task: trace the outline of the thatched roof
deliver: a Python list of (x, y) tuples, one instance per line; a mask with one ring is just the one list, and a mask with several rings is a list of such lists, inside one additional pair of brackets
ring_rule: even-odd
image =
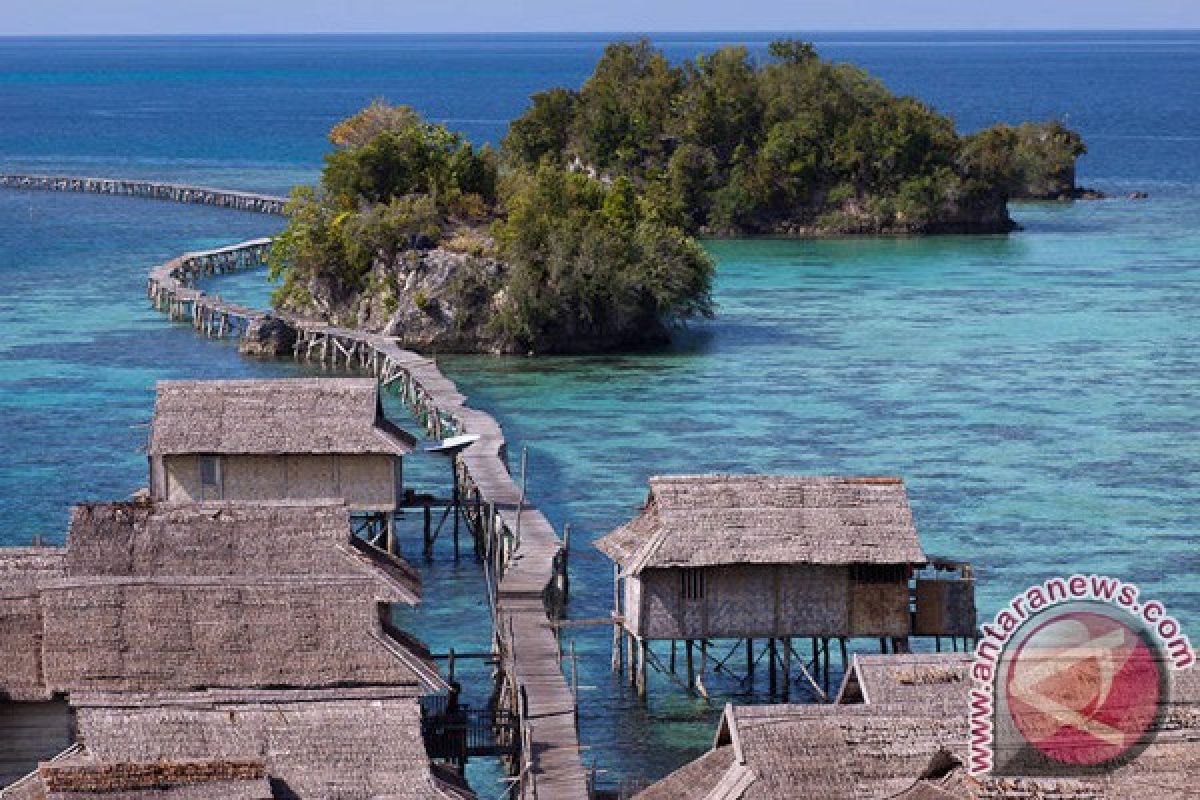
[(433, 691), (446, 688), (428, 651), (416, 640), (384, 628), (386, 604), (416, 604), (421, 587), (417, 574), (405, 562), (353, 537), (344, 503), (315, 502), (299, 504), (237, 505), (214, 503), (172, 506), (143, 503), (89, 504), (73, 510), (65, 572), (42, 578), (20, 597), (2, 597), (0, 651), (6, 658), (0, 670), (0, 691), (37, 700), (57, 691), (187, 689), (221, 686), (325, 686), (391, 684)]
[(901, 564), (925, 562), (903, 483), (899, 478), (751, 476), (700, 475), (650, 478), (650, 495), (640, 516), (597, 541), (595, 545), (632, 575), (646, 568), (697, 567), (730, 564)]
[(56, 547), (23, 547), (19, 548), (0, 548), (0, 699), (7, 698), (17, 701), (46, 700), (49, 696), (41, 677), (41, 642), (43, 621), (39, 587), (46, 581), (63, 577), (66, 571), (65, 549)]
[[(956, 681), (937, 681), (922, 685), (942, 688), (900, 702), (872, 701), (853, 705), (781, 705), (726, 708), (712, 752), (693, 762), (637, 796), (641, 800), (668, 798), (671, 787), (687, 784), (692, 795), (718, 800), (781, 800), (799, 797), (819, 797), (834, 800), (898, 797), (919, 800), (982, 798), (989, 800), (1070, 800), (1148, 797), (1164, 800), (1194, 796), (1194, 777), (1200, 770), (1200, 672), (1194, 669), (1173, 675), (1175, 687), (1162, 729), (1148, 748), (1132, 762), (1108, 774), (1084, 778), (973, 778), (965, 770), (968, 747), (968, 706)], [(876, 695), (909, 689), (894, 677), (906, 670), (934, 667), (934, 662), (900, 658), (894, 672), (885, 674), (869, 662), (864, 672)], [(725, 771), (719, 770), (731, 748), (734, 756)]]
[(406, 595), (387, 593), (387, 587), (371, 575), (286, 577), (97, 577), (69, 578), (42, 586), (41, 597), (44, 617), (43, 666), (45, 685), (55, 691), (101, 690), (185, 689), (219, 686), (285, 686), (308, 687), (367, 684), (419, 685), (431, 691), (445, 688), (429, 658), (384, 634), (377, 602), (404, 602)]
[(717, 746), (682, 767), (637, 795), (638, 800), (706, 800), (721, 781), (734, 767), (736, 759), (733, 747), (727, 744)]
[(150, 455), (202, 454), (378, 454), (403, 455), (412, 451), (415, 439), (385, 419), (374, 379), (319, 379), (195, 381), (159, 381), (149, 449)]
[(424, 800), (463, 797), (433, 776), (420, 732), (420, 708), (417, 698), (400, 689), (371, 688), (367, 689), (329, 689), (316, 692), (244, 692), (232, 691), (137, 695), (88, 694), (73, 698), (78, 710), (79, 740), (94, 763), (137, 765), (205, 763), (250, 765), (260, 763), (281, 796), (308, 798), (390, 798), (394, 800)]
[(43, 764), (38, 768), (37, 776), (49, 800), (98, 800), (102, 798), (124, 798), (128, 800), (271, 800), (274, 796), (262, 759), (218, 760), (184, 759), (137, 763), (122, 762), (114, 763), (99, 762), (83, 750), (71, 757)]
[(72, 509), (66, 562), (71, 576), (189, 577), (212, 576), (286, 576), (368, 578), (378, 583), (378, 599), (416, 605), (421, 589), (419, 574), (401, 559), (369, 545), (352, 534), (348, 508), (339, 501), (294, 501), (283, 503), (245, 504), (213, 503), (166, 505), (139, 503), (83, 504)]
[(838, 703), (910, 703), (924, 705), (942, 700), (948, 695), (960, 698), (965, 708), (971, 686), (970, 668), (973, 656), (969, 653), (950, 652), (936, 654), (854, 655), (837, 698)]
[(30, 547), (0, 547), (0, 593), (15, 589), (21, 591), (43, 579), (63, 576), (66, 569), (66, 552), (64, 548), (51, 546), (32, 546)]

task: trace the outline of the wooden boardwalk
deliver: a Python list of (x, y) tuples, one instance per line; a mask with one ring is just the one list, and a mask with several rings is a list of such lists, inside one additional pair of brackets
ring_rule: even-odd
[(211, 206), (274, 215), (283, 214), (287, 201), (285, 197), (222, 189), (159, 182), (122, 179), (44, 175), (0, 174), (0, 187), (15, 189), (102, 194), (114, 196), (129, 196)]
[[(582, 800), (589, 796), (589, 780), (582, 763), (577, 732), (577, 704), (561, 668), (559, 642), (546, 618), (560, 614), (566, 591), (565, 547), (544, 514), (527, 504), (506, 463), (506, 443), (500, 426), (490, 415), (467, 406), (466, 399), (429, 358), (401, 348), (391, 338), (281, 313), (274, 315), (296, 328), (295, 358), (368, 370), (386, 386), (394, 387), (430, 435), (440, 437), (470, 432), (480, 438), (460, 455), (456, 467), (467, 506), (467, 521), (485, 544), (490, 606), (493, 610), (494, 638), (502, 672), (500, 702), (520, 715), (523, 749), (517, 771), (520, 797), (547, 800)], [(244, 336), (251, 324), (272, 314), (227, 303), (193, 287), (199, 277), (262, 265), (271, 241), (260, 239), (221, 249), (183, 255), (152, 270), (147, 291), (155, 306), (177, 320), (188, 320), (208, 336)]]

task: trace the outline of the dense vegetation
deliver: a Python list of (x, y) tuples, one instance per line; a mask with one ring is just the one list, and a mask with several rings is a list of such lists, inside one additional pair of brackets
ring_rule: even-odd
[[(278, 306), (349, 322), (362, 300), (384, 292), (394, 312), (403, 291), (392, 278), (397, 271), (419, 264), (435, 247), (464, 254), (435, 298), (422, 289), (407, 299), (432, 318), (441, 306), (460, 309), (451, 322), (457, 337), (466, 325), (478, 325), (470, 339), (478, 349), (551, 351), (604, 349), (662, 341), (671, 323), (711, 312), (710, 287), (713, 263), (696, 242), (665, 222), (627, 180), (606, 182), (545, 163), (529, 171), (511, 170), (498, 182), (496, 157), (488, 148), (478, 151), (441, 126), (426, 122), (410, 109), (376, 103), (333, 129), (330, 138), (336, 149), (328, 155), (319, 190), (302, 187), (294, 191), (287, 212), (290, 221), (271, 252), (271, 277), (283, 280), (274, 297)], [(502, 262), (500, 271), (480, 268), (484, 258)], [(486, 319), (474, 312), (480, 307), (491, 307)]]
[(521, 169), (547, 161), (606, 177), (625, 176), (660, 209), (664, 220), (692, 232), (712, 234), (993, 231), (1011, 228), (1004, 206), (1007, 197), (1051, 192), (1025, 192), (1026, 185), (1060, 186), (1081, 151), (1079, 138), (1059, 126), (1000, 127), (973, 137), (959, 137), (951, 120), (912, 98), (892, 96), (882, 84), (857, 67), (822, 61), (808, 43), (785, 41), (772, 43), (768, 62), (756, 65), (744, 47), (729, 47), (675, 66), (645, 41), (611, 44), (580, 91), (555, 89), (534, 96), (527, 114), (514, 122), (502, 148), (507, 162)]
[(278, 306), (380, 330), (423, 346), (503, 351), (583, 351), (660, 342), (675, 322), (711, 313), (712, 261), (689, 235), (992, 232), (1011, 229), (1005, 201), (1011, 197), (1055, 197), (1074, 190), (1074, 159), (1084, 151), (1078, 135), (1055, 123), (996, 127), (964, 138), (949, 120), (911, 97), (896, 97), (858, 67), (822, 61), (806, 42), (775, 41), (765, 63), (755, 63), (744, 48), (729, 47), (676, 66), (644, 41), (610, 45), (581, 90), (554, 89), (535, 95), (527, 112), (513, 123), (499, 153), (473, 145), (408, 108), (376, 103), (335, 127), (319, 187), (296, 189), (271, 259)]

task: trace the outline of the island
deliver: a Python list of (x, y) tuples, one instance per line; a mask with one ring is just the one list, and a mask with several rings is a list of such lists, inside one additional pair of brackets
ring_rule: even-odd
[(402, 346), (427, 352), (587, 353), (659, 346), (679, 324), (714, 313), (711, 291), (714, 263), (696, 237), (896, 235), (1009, 233), (1015, 226), (1006, 209), (1009, 200), (1076, 197), (1075, 162), (1086, 151), (1080, 136), (1057, 122), (1002, 125), (960, 136), (952, 120), (912, 97), (898, 97), (859, 67), (822, 60), (809, 43), (783, 39), (770, 44), (768, 60), (759, 64), (744, 47), (726, 47), (676, 66), (646, 40), (610, 44), (581, 89), (554, 88), (534, 95), (526, 112), (513, 122), (499, 149), (477, 148), (460, 135), (421, 118), (413, 109), (377, 101), (335, 127), (319, 186), (294, 189), (286, 210), (289, 222), (270, 252), (271, 278), (279, 282), (273, 302), (284, 310), (395, 337)]

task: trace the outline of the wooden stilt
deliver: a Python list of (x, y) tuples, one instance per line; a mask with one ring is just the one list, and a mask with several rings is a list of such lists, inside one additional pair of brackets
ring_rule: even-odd
[(626, 665), (628, 672), (628, 681), (632, 687), (636, 681), (636, 661), (635, 638), (632, 634), (628, 634), (626, 643), (627, 651), (627, 658)]
[(696, 678), (694, 665), (693, 648), (693, 640), (687, 638), (686, 643), (687, 684), (690, 691), (695, 691), (696, 683)]
[(777, 654), (776, 639), (772, 637), (768, 639), (768, 656), (769, 662), (768, 679), (769, 693), (773, 698), (777, 693)]
[(700, 666), (699, 673), (696, 684), (696, 690), (701, 696), (707, 699), (708, 694), (704, 679), (708, 659), (707, 654), (707, 639), (700, 639)]
[(647, 656), (648, 644), (647, 640), (643, 638), (638, 638), (639, 650), (638, 683), (637, 689), (638, 697), (643, 700), (647, 698)]
[(841, 668), (844, 675), (848, 668), (847, 642), (845, 637), (839, 637)]
[(669, 666), (670, 671), (674, 674), (676, 671), (676, 650), (677, 640), (673, 639), (672, 638), (670, 647)]
[(829, 649), (830, 641), (828, 637), (822, 637), (822, 660), (823, 682), (825, 691), (828, 696), (831, 682), (829, 665), (830, 657)]
[(754, 676), (755, 666), (753, 648), (753, 638), (747, 638), (745, 643), (746, 655), (746, 673), (751, 682)]
[(782, 688), (784, 701), (790, 699), (791, 654), (791, 638), (783, 638), (783, 662), (782, 666), (783, 676), (783, 683)]

